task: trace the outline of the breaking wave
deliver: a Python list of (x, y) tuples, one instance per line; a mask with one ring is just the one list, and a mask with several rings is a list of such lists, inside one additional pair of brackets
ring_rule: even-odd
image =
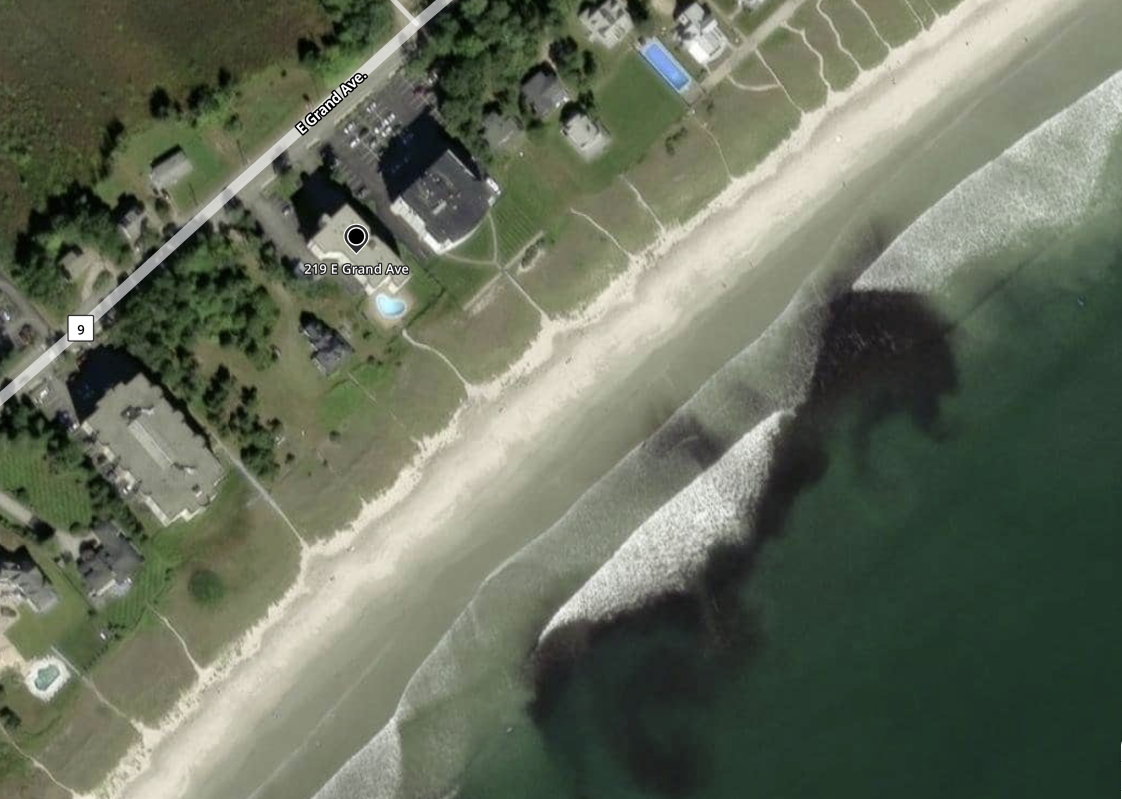
[[(903, 322), (889, 319), (885, 307), (911, 324), (924, 300), (946, 290), (954, 274), (982, 258), (1076, 223), (1093, 208), (1122, 123), (1122, 77), (1120, 73), (1031, 133), (942, 198), (853, 279), (838, 281), (838, 272), (813, 276), (768, 331), (722, 368), (655, 433), (584, 494), (557, 523), (494, 572), (411, 680), (392, 720), (315, 795), (320, 799), (444, 796), (456, 791), (456, 781), (486, 733), (522, 721), (539, 688), (532, 678), (533, 659), (566, 629), (603, 623), (633, 612), (662, 595), (689, 592), (701, 578), (713, 548), (750, 544), (761, 497), (776, 468), (776, 450), (793, 419), (853, 372), (870, 350), (899, 350)], [(924, 331), (934, 330), (940, 320), (931, 317)]]

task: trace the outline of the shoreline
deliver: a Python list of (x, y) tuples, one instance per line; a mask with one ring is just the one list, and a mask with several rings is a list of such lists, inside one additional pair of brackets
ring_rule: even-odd
[[(859, 171), (879, 159), (865, 154), (882, 134), (897, 132), (964, 82), (986, 62), (1015, 56), (1004, 49), (1070, 9), (1063, 0), (1041, 0), (1028, 9), (1019, 0), (969, 0), (889, 56), (880, 67), (862, 74), (852, 89), (831, 96), (825, 108), (804, 116), (797, 131), (748, 176), (733, 181), (703, 214), (663, 234), (583, 312), (566, 319), (548, 321), (527, 351), (505, 374), (486, 384), (469, 387), (468, 397), (445, 430), (424, 440), (420, 454), (387, 491), (364, 506), (358, 519), (330, 539), (303, 550), (298, 579), (260, 621), (210, 667), (159, 728), (142, 728), (142, 743), (119, 764), (98, 794), (117, 797), (186, 795), (194, 783), (196, 762), (220, 763), (228, 753), (229, 739), (247, 735), (252, 723), (281, 701), (302, 666), (335, 635), (344, 635), (365, 598), (381, 594), (382, 581), (409, 580), (399, 569), (412, 546), (430, 537), (505, 470), (508, 457), (603, 392), (606, 374), (617, 380), (660, 343), (684, 328), (720, 294), (722, 279), (742, 279), (745, 259), (760, 260), (833, 196), (822, 188), (822, 176)], [(947, 49), (960, 36), (968, 44), (975, 36), (988, 42), (964, 57)], [(315, 592), (317, 603), (297, 603)], [(688, 259), (673, 256), (688, 247)]]

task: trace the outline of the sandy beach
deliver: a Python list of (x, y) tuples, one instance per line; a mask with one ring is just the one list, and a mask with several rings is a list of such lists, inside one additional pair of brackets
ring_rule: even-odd
[(517, 489), (517, 463), (532, 456), (543, 439), (598, 405), (654, 350), (683, 331), (721, 296), (724, 285), (743, 279), (746, 263), (759, 263), (829, 201), (838, 188), (859, 175), (988, 74), (1033, 47), (1072, 7), (1070, 0), (967, 0), (955, 11), (899, 50), (845, 93), (832, 95), (825, 108), (805, 117), (797, 133), (752, 174), (733, 183), (703, 216), (664, 234), (648, 251), (634, 257), (630, 269), (579, 317), (547, 321), (535, 343), (509, 372), (490, 384), (469, 387), (468, 399), (446, 431), (425, 442), (421, 455), (389, 492), (367, 505), (356, 522), (329, 541), (305, 550), (297, 584), (239, 644), (209, 669), (160, 728), (142, 730), (143, 740), (114, 771), (102, 795), (149, 799), (195, 795), (216, 770), (227, 768), (231, 751), (253, 739), (259, 724), (272, 717), (299, 679), (300, 671), (367, 614), (390, 604), (401, 589), (423, 579), (424, 563), (457, 556), (465, 534), (457, 522), (479, 504), (479, 497)]

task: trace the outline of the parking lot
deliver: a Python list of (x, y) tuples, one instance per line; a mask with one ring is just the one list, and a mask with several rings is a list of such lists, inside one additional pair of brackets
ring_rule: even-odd
[(329, 142), (337, 159), (338, 173), (355, 197), (370, 205), (395, 238), (416, 253), (425, 252), (425, 248), (413, 230), (390, 211), (390, 197), (380, 167), (381, 158), (389, 142), (398, 136), (397, 145), (408, 145), (408, 126), (433, 106), (428, 86), (413, 84), (399, 74), (393, 77), (387, 85), (345, 117), (336, 128)]

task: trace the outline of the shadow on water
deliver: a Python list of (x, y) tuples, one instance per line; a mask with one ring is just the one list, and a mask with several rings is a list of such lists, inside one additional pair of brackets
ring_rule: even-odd
[[(830, 302), (808, 396), (780, 432), (767, 480), (755, 505), (743, 513), (744, 543), (719, 547), (710, 553), (702, 576), (689, 589), (654, 597), (645, 606), (604, 621), (573, 623), (555, 630), (536, 648), (531, 659), (535, 692), (528, 711), (555, 753), (578, 775), (587, 764), (589, 742), (597, 742), (616, 768), (642, 790), (676, 797), (694, 792), (707, 772), (705, 755), (685, 719), (715, 700), (722, 675), (741, 669), (763, 642), (757, 620), (736, 599), (763, 543), (782, 533), (797, 497), (823, 477), (829, 465), (826, 442), (842, 410), (858, 410), (858, 446), (867, 446), (869, 431), (892, 416), (905, 413), (926, 435), (938, 435), (941, 398), (957, 390), (957, 371), (947, 336), (950, 325), (919, 295), (894, 292), (859, 292), (845, 290)], [(701, 424), (690, 419), (669, 439), (694, 450), (699, 461), (710, 466), (726, 448), (706, 435)], [(573, 729), (582, 729), (580, 740), (574, 740)]]

